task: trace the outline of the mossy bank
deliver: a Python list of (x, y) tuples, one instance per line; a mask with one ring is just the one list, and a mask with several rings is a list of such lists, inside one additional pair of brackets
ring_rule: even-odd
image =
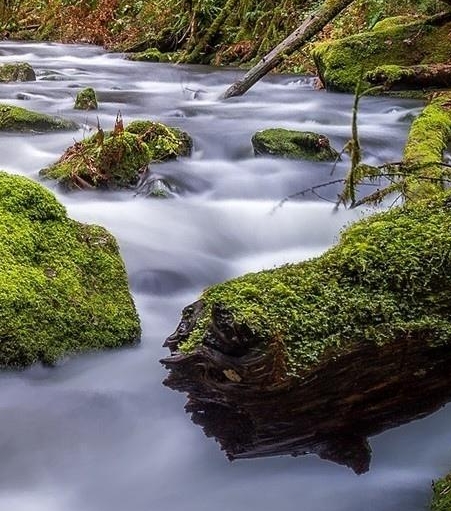
[(379, 28), (376, 24), (373, 30), (350, 36), (342, 39), (327, 41), (317, 44), (312, 53), (316, 65), (320, 76), (327, 89), (345, 92), (353, 92), (361, 76), (380, 66), (391, 65), (392, 73), (398, 73), (397, 66), (411, 66), (419, 64), (440, 63), (448, 62), (451, 57), (451, 43), (448, 36), (451, 26), (451, 12), (426, 19), (417, 20), (411, 23), (399, 24), (399, 18), (392, 24), (385, 20)]
[(39, 362), (53, 364), (63, 357), (79, 352), (121, 347), (138, 342), (140, 335), (140, 324), (128, 287), (126, 273), (114, 239), (103, 227), (82, 224), (68, 218), (64, 208), (48, 190), (28, 179), (0, 172), (0, 367), (19, 368)]

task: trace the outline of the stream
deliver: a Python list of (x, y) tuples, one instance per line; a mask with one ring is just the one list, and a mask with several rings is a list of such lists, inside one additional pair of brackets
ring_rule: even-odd
[[(330, 180), (332, 165), (254, 157), (249, 138), (259, 129), (274, 127), (317, 131), (327, 135), (338, 150), (349, 140), (353, 96), (314, 90), (312, 80), (299, 76), (271, 76), (259, 83), (243, 97), (221, 102), (216, 99), (242, 72), (205, 67), (131, 62), (93, 46), (4, 42), (0, 44), (0, 63), (25, 60), (37, 70), (37, 82), (0, 84), (0, 101), (73, 119), (83, 126), (78, 132), (43, 134), (1, 134), (0, 139), (0, 169), (39, 180), (38, 170), (56, 160), (71, 143), (91, 134), (99, 121), (103, 129), (111, 129), (120, 110), (125, 122), (135, 119), (154, 119), (186, 130), (194, 139), (193, 157), (151, 166), (154, 174), (174, 184), (175, 196), (169, 199), (148, 198), (132, 191), (63, 193), (50, 181), (43, 182), (56, 193), (74, 219), (104, 225), (117, 237), (143, 327), (142, 343), (136, 348), (78, 356), (53, 368), (35, 367), (22, 372), (0, 372), (0, 509), (6, 511), (212, 511), (420, 511), (427, 510), (431, 481), (451, 469), (451, 405), (423, 419), (370, 438), (373, 454), (370, 472), (358, 477), (349, 469), (312, 456), (267, 458), (229, 463), (213, 439), (206, 438), (183, 411), (185, 397), (162, 386), (165, 371), (157, 361), (169, 353), (161, 345), (177, 326), (182, 308), (196, 299), (205, 287), (241, 274), (316, 256), (335, 241), (341, 228), (367, 212), (363, 211), (332, 211), (338, 187), (321, 188), (320, 197), (307, 194), (273, 209), (286, 195)], [(375, 164), (399, 160), (410, 123), (422, 106), (418, 101), (374, 97), (362, 99), (358, 121), (366, 163)], [(73, 111), (76, 92), (89, 85), (96, 89), (100, 106), (98, 112)], [(350, 160), (346, 157), (337, 165), (333, 179), (344, 175)]]

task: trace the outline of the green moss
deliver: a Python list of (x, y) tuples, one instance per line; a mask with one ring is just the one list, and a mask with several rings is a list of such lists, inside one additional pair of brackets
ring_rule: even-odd
[(41, 132), (48, 131), (65, 130), (69, 131), (78, 129), (77, 124), (73, 122), (22, 108), (3, 104), (0, 104), (0, 131), (18, 131), (25, 132), (34, 131)]
[(170, 62), (175, 61), (178, 59), (174, 57), (174, 53), (164, 53), (155, 48), (150, 48), (142, 52), (132, 53), (125, 55), (128, 60), (136, 61), (159, 62)]
[(126, 128), (129, 133), (139, 135), (142, 141), (149, 145), (153, 161), (165, 160), (179, 156), (190, 156), (192, 149), (192, 139), (187, 133), (177, 128), (167, 126), (161, 123), (145, 120), (137, 120), (131, 122)]
[(128, 288), (125, 270), (114, 238), (102, 227), (81, 224), (68, 218), (64, 209), (50, 192), (28, 179), (0, 172), (0, 367), (22, 367), (38, 362), (52, 364), (62, 357), (72, 353), (118, 347), (136, 342), (140, 334), (139, 321)]
[(186, 133), (174, 128), (170, 128), (160, 123), (148, 121), (134, 121), (125, 128), (106, 133), (100, 132), (68, 148), (60, 159), (54, 164), (47, 168), (41, 170), (40, 174), (47, 178), (56, 179), (62, 184), (70, 188), (75, 187), (83, 188), (90, 187), (124, 187), (136, 185), (142, 171), (149, 163), (161, 161), (190, 153), (192, 144), (190, 137)]
[(84, 110), (94, 110), (98, 108), (97, 97), (96, 99), (96, 94), (93, 88), (88, 87), (79, 92), (77, 95), (74, 106), (75, 109)]
[(363, 344), (375, 346), (393, 343), (405, 335), (419, 336), (432, 347), (451, 343), (451, 252), (451, 210), (446, 199), (435, 198), (432, 202), (421, 201), (382, 213), (356, 223), (344, 232), (338, 244), (320, 257), (301, 263), (252, 274), (209, 288), (202, 296), (205, 306), (204, 312), (191, 335), (180, 348), (187, 353), (198, 345), (207, 334), (213, 304), (221, 304), (232, 313), (237, 323), (247, 325), (258, 339), (269, 341), (276, 336), (284, 341), (289, 356), (291, 372), (297, 374), (324, 361), (347, 352), (350, 348)]
[(405, 77), (410, 76), (414, 74), (412, 68), (395, 65), (383, 65), (375, 68), (367, 73), (366, 78), (372, 80), (370, 79), (377, 76), (382, 78), (387, 85), (394, 82)]
[(406, 182), (408, 186), (407, 197), (434, 193), (443, 185), (439, 182), (425, 182), (424, 178), (438, 179), (449, 174), (446, 169), (436, 163), (441, 162), (445, 151), (451, 138), (451, 93), (442, 93), (434, 98), (425, 108), (412, 124), (404, 151), (404, 165), (411, 177)]
[[(399, 27), (401, 25), (406, 25), (419, 20), (418, 19), (413, 19), (412, 16), (404, 15), (394, 16), (385, 18), (379, 21), (373, 26), (372, 31), (384, 31), (388, 29)], [(423, 20), (426, 17), (422, 17)]]
[(305, 132), (278, 128), (273, 129), (268, 129), (257, 132), (252, 138), (252, 144), (256, 155), (273, 155), (293, 159), (303, 159), (317, 161), (332, 161), (339, 157), (338, 153), (331, 147), (327, 137), (311, 132)]
[(382, 65), (408, 66), (431, 62), (440, 63), (447, 62), (451, 57), (451, 43), (448, 34), (451, 27), (451, 23), (447, 23), (440, 27), (434, 26), (433, 22), (426, 20), (390, 27), (383, 30), (371, 31), (332, 41), (323, 42), (316, 45), (312, 53), (321, 78), (329, 89), (347, 92), (353, 92), (360, 76)]
[(31, 65), (25, 62), (18, 62), (14, 63), (9, 63), (0, 65), (0, 82), (27, 81), (35, 81), (36, 77), (35, 73)]
[(449, 511), (451, 508), (451, 474), (449, 474), (441, 479), (433, 483), (433, 496), (430, 507), (431, 511)]

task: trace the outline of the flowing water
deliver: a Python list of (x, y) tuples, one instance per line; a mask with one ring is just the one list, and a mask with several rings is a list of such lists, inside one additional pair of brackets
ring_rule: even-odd
[[(125, 119), (151, 118), (185, 129), (194, 137), (194, 156), (152, 167), (155, 174), (173, 183), (176, 197), (166, 200), (137, 196), (133, 191), (63, 193), (47, 181), (74, 218), (107, 226), (119, 241), (144, 329), (139, 348), (77, 357), (53, 369), (38, 367), (22, 372), (0, 372), (0, 509), (7, 511), (250, 511), (374, 511), (420, 511), (426, 508), (432, 479), (446, 472), (451, 464), (450, 406), (431, 416), (372, 438), (373, 460), (370, 472), (362, 476), (314, 456), (269, 458), (228, 463), (213, 439), (207, 439), (183, 411), (185, 397), (161, 386), (165, 373), (157, 361), (168, 353), (160, 345), (177, 325), (182, 307), (196, 299), (203, 287), (241, 274), (317, 255), (334, 242), (341, 227), (363, 213), (344, 211), (334, 214), (330, 202), (306, 195), (270, 213), (279, 200), (288, 194), (330, 179), (331, 165), (252, 157), (250, 138), (256, 130), (273, 126), (318, 131), (327, 135), (338, 149), (349, 139), (352, 97), (314, 91), (310, 81), (295, 76), (271, 77), (258, 84), (244, 97), (221, 102), (215, 98), (239, 75), (239, 71), (187, 66), (129, 62), (94, 47), (47, 44), (1, 43), (0, 62), (27, 60), (37, 69), (38, 82), (0, 85), (0, 101), (75, 119), (85, 126), (76, 133), (20, 135), (4, 133), (0, 138), (0, 168), (37, 179), (39, 169), (56, 160), (67, 146), (89, 134), (99, 119), (103, 129), (111, 129), (119, 110)], [(376, 164), (399, 159), (409, 124), (421, 106), (417, 102), (367, 97), (361, 104), (359, 123), (366, 161)], [(99, 112), (77, 112), (71, 109), (77, 90), (90, 85), (98, 91)], [(338, 188), (318, 189), (326, 199), (335, 199)], [(335, 176), (343, 176), (348, 163), (345, 158), (337, 167)]]

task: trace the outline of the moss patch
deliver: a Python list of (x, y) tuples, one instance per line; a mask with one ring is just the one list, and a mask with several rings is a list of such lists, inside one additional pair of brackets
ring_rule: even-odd
[(68, 218), (64, 208), (49, 191), (28, 179), (0, 172), (0, 366), (17, 368), (40, 362), (52, 364), (65, 355), (79, 352), (120, 347), (137, 341), (140, 334), (139, 321), (128, 289), (126, 274), (114, 238), (104, 229), (98, 226), (81, 224)]
[(382, 65), (408, 66), (426, 63), (445, 63), (451, 59), (451, 43), (449, 36), (451, 25), (449, 21), (437, 27), (437, 17), (426, 20), (416, 21), (406, 25), (396, 25), (392, 26), (386, 22), (385, 27), (375, 31), (371, 31), (337, 40), (320, 43), (316, 45), (312, 53), (320, 76), (328, 89), (347, 92), (353, 92), (362, 72), (366, 73)]
[(420, 337), (431, 346), (449, 344), (451, 340), (450, 312), (451, 308), (451, 210), (446, 199), (436, 199), (431, 202), (421, 201), (388, 211), (356, 223), (344, 232), (339, 243), (320, 257), (309, 261), (248, 275), (210, 288), (201, 296), (205, 306), (203, 314), (189, 338), (180, 347), (185, 353), (190, 351), (208, 337), (208, 327), (213, 304), (220, 304), (232, 313), (236, 323), (248, 326), (256, 337), (269, 342), (275, 338), (283, 340), (288, 354), (291, 373), (299, 375), (333, 356), (339, 356), (359, 344), (385, 345), (407, 335)]
[(0, 82), (11, 82), (18, 81), (22, 82), (27, 81), (35, 81), (36, 77), (35, 73), (31, 65), (25, 62), (18, 62), (5, 64), (0, 65)]
[(176, 54), (172, 53), (164, 53), (155, 48), (150, 48), (146, 50), (141, 52), (127, 54), (126, 57), (129, 60), (135, 61), (156, 62), (162, 62), (160, 63), (169, 62), (177, 61)]
[(78, 129), (78, 125), (73, 122), (22, 108), (3, 104), (0, 104), (0, 131), (40, 132), (63, 130), (69, 131)]
[(98, 108), (97, 97), (96, 99), (96, 94), (93, 88), (88, 87), (79, 92), (77, 95), (74, 106), (75, 109), (84, 110), (94, 110)]
[(449, 511), (451, 508), (451, 474), (449, 474), (443, 478), (433, 483), (433, 496), (431, 504), (431, 511)]
[(121, 120), (112, 132), (105, 132), (101, 131), (90, 137), (69, 147), (58, 161), (49, 167), (41, 170), (40, 174), (47, 178), (56, 179), (62, 184), (70, 188), (111, 187), (126, 187), (135, 185), (148, 164), (190, 154), (192, 145), (190, 137), (184, 132), (175, 128), (168, 127), (160, 123), (149, 121), (133, 121), (124, 130)]
[(283, 128), (277, 128), (273, 129), (268, 129), (257, 132), (252, 138), (252, 144), (256, 155), (272, 155), (292, 159), (301, 159), (317, 161), (332, 161), (339, 157), (338, 152), (331, 148), (327, 137), (316, 133), (282, 129)]
[(451, 93), (442, 93), (434, 98), (414, 121), (412, 124), (404, 151), (404, 165), (407, 171), (411, 175), (406, 181), (408, 188), (406, 196), (416, 195), (426, 196), (443, 187), (441, 181), (427, 183), (423, 178), (438, 179), (449, 176), (449, 169), (434, 164), (442, 161), (444, 153), (451, 139)]

